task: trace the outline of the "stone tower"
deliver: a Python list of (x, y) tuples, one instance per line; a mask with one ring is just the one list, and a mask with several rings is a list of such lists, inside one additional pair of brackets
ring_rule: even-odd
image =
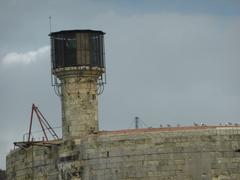
[(101, 93), (101, 89), (104, 83), (105, 68), (104, 51), (104, 32), (92, 30), (68, 30), (66, 31), (53, 32), (50, 34), (51, 42), (52, 66), (52, 73), (54, 76), (53, 83), (61, 99), (62, 109), (62, 130), (63, 140), (78, 139), (91, 133), (93, 133), (99, 130), (98, 123), (98, 94)]

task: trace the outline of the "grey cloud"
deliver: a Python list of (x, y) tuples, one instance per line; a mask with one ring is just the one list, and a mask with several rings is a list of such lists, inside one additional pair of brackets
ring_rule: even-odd
[(3, 65), (8, 66), (14, 65), (17, 64), (22, 64), (26, 65), (30, 63), (34, 62), (39, 59), (41, 59), (41, 56), (48, 55), (50, 54), (49, 47), (50, 46), (45, 46), (36, 50), (27, 52), (25, 53), (12, 52), (8, 53), (3, 57), (2, 61)]

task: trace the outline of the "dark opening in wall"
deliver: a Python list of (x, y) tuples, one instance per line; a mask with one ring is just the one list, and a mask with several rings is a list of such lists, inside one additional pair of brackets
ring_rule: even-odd
[(236, 149), (235, 152), (239, 152), (240, 154), (240, 149)]
[(107, 151), (107, 157), (109, 157), (109, 151)]

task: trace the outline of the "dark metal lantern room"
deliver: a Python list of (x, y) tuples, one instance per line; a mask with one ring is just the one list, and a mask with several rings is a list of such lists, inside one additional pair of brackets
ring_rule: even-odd
[(51, 45), (52, 63), (53, 69), (61, 68), (65, 67), (82, 66), (94, 67), (105, 68), (104, 49), (104, 32), (100, 31), (92, 30), (65, 30), (63, 31), (53, 32), (49, 34), (51, 41)]

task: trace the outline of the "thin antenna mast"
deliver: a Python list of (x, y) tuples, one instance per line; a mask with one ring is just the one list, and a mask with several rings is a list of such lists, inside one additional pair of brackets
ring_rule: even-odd
[(52, 31), (52, 19), (50, 15), (49, 17), (49, 26), (50, 34)]

